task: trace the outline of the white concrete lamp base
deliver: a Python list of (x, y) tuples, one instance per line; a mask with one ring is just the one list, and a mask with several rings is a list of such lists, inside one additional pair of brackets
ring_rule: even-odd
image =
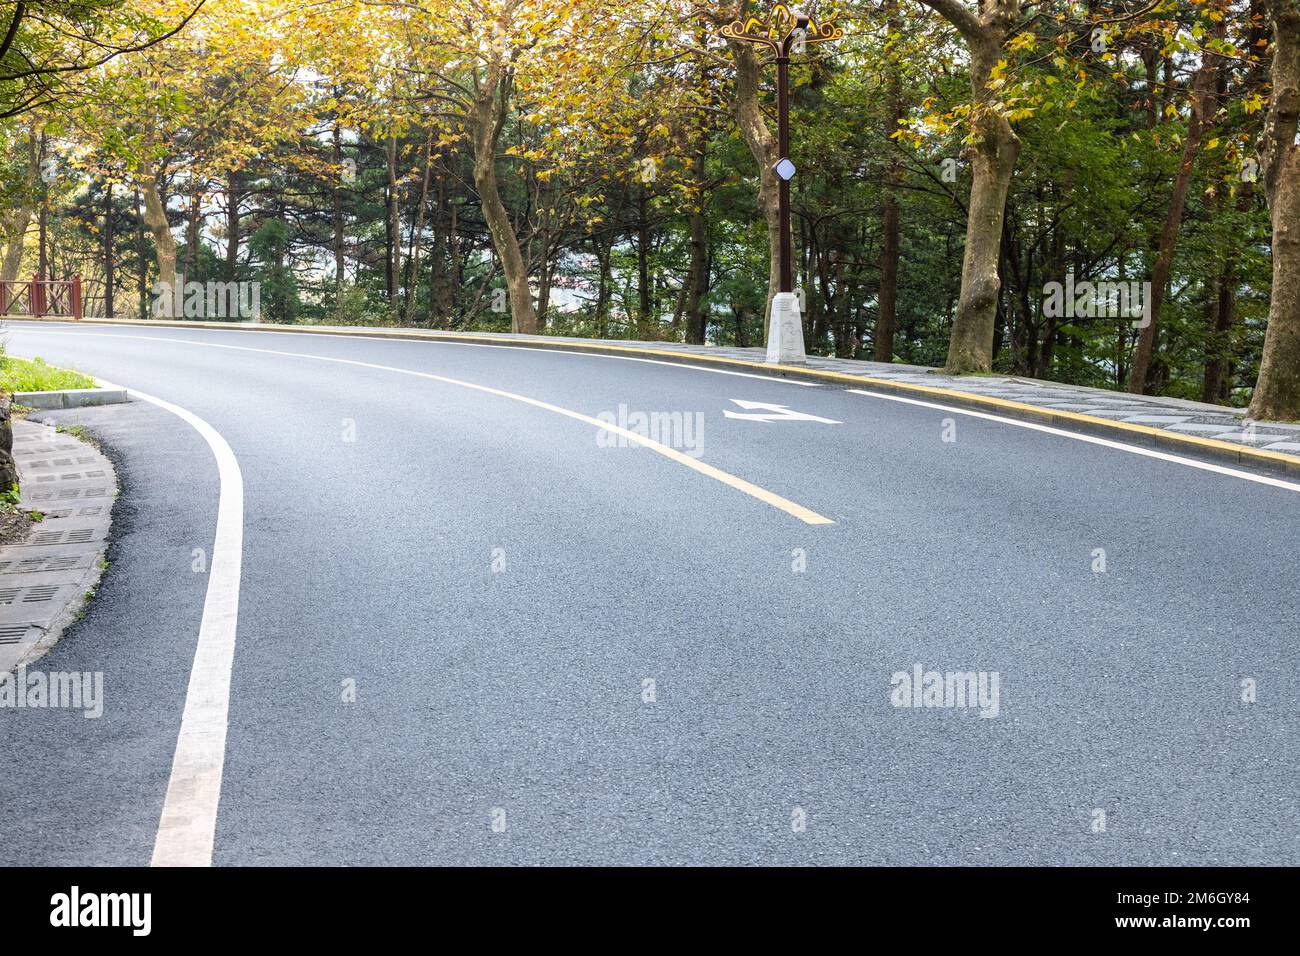
[(766, 364), (799, 364), (806, 362), (806, 357), (798, 295), (792, 293), (778, 293), (772, 302), (767, 341)]

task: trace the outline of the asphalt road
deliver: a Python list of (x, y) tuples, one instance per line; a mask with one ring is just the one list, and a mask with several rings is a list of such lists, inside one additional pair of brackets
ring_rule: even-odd
[[(820, 387), (644, 362), (529, 350), (246, 332), (9, 324), (8, 351), (78, 368), (183, 407), (207, 422), (232, 446), (245, 487), (243, 569), (214, 864), (862, 863), (867, 864), (1296, 864), (1300, 799), (1299, 492), (977, 418)], [(219, 483), (212, 453), (193, 427), (151, 404), (50, 414), (51, 420), (85, 422), (113, 456), (123, 485), (110, 567), (86, 616), (38, 666), (45, 671), (104, 671), (106, 710), (98, 721), (55, 710), (0, 710), (0, 864), (147, 864), (155, 846), (208, 583), (193, 552), (212, 548)], [(645, 447), (607, 447), (599, 428), (560, 411), (615, 420), (639, 411), (701, 414), (701, 462), (834, 522), (812, 525), (755, 494)], [(893, 676), (923, 671), (997, 673), (998, 707), (895, 707)], [(783, 406), (831, 421), (747, 421), (735, 400)]]

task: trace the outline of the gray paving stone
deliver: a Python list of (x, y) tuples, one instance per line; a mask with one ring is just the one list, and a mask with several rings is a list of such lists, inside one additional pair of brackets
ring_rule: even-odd
[(1168, 429), (1172, 431), (1199, 434), (1213, 434), (1222, 432), (1225, 429), (1223, 424), (1189, 422), (1168, 425)]
[(1277, 441), (1280, 436), (1275, 434), (1251, 433), (1239, 431), (1231, 431), (1212, 436), (1218, 440), (1231, 441), (1241, 444), (1255, 446)]
[(34, 662), (55, 644), (98, 578), (110, 528), (112, 504), (117, 488), (115, 471), (108, 459), (92, 446), (42, 425), (22, 420), (14, 422), (14, 457), (19, 470), (22, 493), (20, 507), (45, 515), (22, 542), (0, 547), (0, 671)]
[(1095, 416), (1120, 420), (1126, 419), (1145, 414), (1145, 409), (1125, 408), (1097, 408), (1087, 413)]

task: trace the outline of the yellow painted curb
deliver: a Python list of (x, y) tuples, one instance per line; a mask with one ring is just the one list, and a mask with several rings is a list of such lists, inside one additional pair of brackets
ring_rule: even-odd
[(862, 386), (896, 394), (921, 396), (1052, 425), (1073, 425), (1083, 431), (1116, 433), (1137, 444), (1160, 445), (1172, 451), (1183, 451), (1300, 476), (1300, 457), (1248, 447), (1221, 440), (1204, 438), (1068, 411), (1051, 409), (979, 394), (800, 366), (772, 365), (753, 361), (635, 345), (628, 346), (560, 339), (505, 339), (493, 334), (448, 332), (415, 329), (359, 328), (165, 320), (111, 319), (83, 319), (79, 324), (56, 318), (33, 319), (23, 318), (14, 321), (37, 321), (87, 325), (115, 325), (150, 328), (186, 328), (204, 330), (242, 331), (406, 340), (423, 340), (486, 344), (544, 350), (646, 356), (686, 364), (713, 365), (747, 369), (768, 376)]

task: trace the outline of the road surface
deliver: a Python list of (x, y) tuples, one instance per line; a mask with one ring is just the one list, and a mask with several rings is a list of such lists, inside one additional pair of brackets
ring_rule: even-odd
[[(1295, 864), (1300, 804), (1298, 490), (969, 415), (841, 390), (645, 361), (472, 345), (258, 333), (10, 323), (6, 347), (152, 395), (197, 417), (229, 444), (244, 489), (236, 638), (229, 667), (213, 864)], [(88, 612), (38, 668), (105, 673), (105, 714), (0, 709), (0, 864), (148, 864), (158, 848), (165, 799), (177, 815), (205, 813), (192, 794), (169, 792), (187, 698), (222, 692), (220, 679), (191, 688), (213, 561), (221, 477), (209, 441), (189, 422), (157, 404), (141, 402), (48, 416), (87, 424), (114, 457), (123, 484), (110, 567)], [(996, 699), (933, 707), (897, 688), (916, 670), (983, 674)], [(656, 449), (598, 424), (637, 430), (637, 413), (682, 413)]]

